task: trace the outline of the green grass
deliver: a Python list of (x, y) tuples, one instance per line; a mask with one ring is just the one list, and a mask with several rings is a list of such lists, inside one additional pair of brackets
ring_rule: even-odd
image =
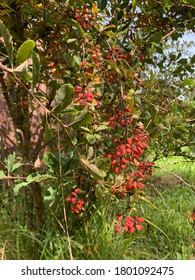
[[(182, 158), (175, 157), (171, 157), (167, 159), (158, 161), (155, 165), (161, 167), (155, 169), (152, 182), (145, 191), (146, 198), (152, 203), (142, 202), (141, 206), (142, 213), (138, 213), (147, 219), (148, 223), (144, 231), (138, 233), (133, 236), (128, 234), (116, 234), (113, 229), (116, 202), (112, 202), (107, 213), (103, 204), (97, 209), (95, 208), (90, 220), (82, 226), (77, 226), (75, 236), (70, 236), (71, 240), (71, 247), (74, 259), (80, 260), (84, 259), (89, 260), (116, 260), (120, 259), (124, 260), (133, 259), (141, 260), (144, 259), (148, 260), (153, 259), (159, 260), (164, 259), (184, 260), (195, 259), (195, 250), (193, 246), (195, 242), (195, 229), (192, 225), (188, 223), (188, 215), (195, 205), (195, 164), (187, 162)], [(50, 219), (50, 223), (42, 235), (38, 236), (14, 222), (4, 223), (0, 226), (0, 251), (2, 259), (55, 259), (57, 260), (70, 259), (70, 250), (66, 235), (63, 230), (59, 230), (59, 226)], [(156, 209), (151, 205), (156, 205)]]

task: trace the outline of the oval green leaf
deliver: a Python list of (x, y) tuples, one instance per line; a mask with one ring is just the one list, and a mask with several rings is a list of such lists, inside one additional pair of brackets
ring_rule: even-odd
[(16, 59), (16, 66), (20, 65), (21, 64), (31, 56), (34, 48), (35, 46), (35, 42), (32, 40), (28, 40), (24, 42), (20, 47), (17, 52)]

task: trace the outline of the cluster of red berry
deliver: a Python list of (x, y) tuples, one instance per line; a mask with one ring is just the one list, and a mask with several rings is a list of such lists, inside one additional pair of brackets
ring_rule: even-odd
[[(152, 174), (152, 168), (155, 162), (147, 162), (143, 161), (144, 152), (148, 145), (149, 134), (145, 132), (143, 126), (137, 126), (131, 133), (131, 137), (123, 138), (117, 138), (113, 139), (114, 149), (116, 151), (107, 154), (107, 158), (110, 158), (111, 162), (111, 170), (117, 175), (121, 173), (125, 174), (123, 183), (119, 186), (112, 186), (112, 193), (117, 194), (123, 198), (125, 194), (132, 193), (134, 189), (140, 190), (146, 187), (143, 182), (145, 178)], [(111, 123), (109, 124), (113, 127), (112, 122), (119, 120), (115, 117), (109, 119)], [(128, 167), (131, 167), (131, 171), (133, 169), (130, 174), (128, 171)]]
[(127, 55), (125, 55), (123, 51), (122, 51), (120, 47), (112, 47), (108, 52), (108, 54), (104, 57), (107, 59), (111, 61), (116, 63), (118, 65), (120, 64), (120, 60), (122, 59), (126, 60), (128, 59)]
[(139, 166), (139, 170), (138, 170), (137, 174), (140, 178), (144, 179), (144, 176), (141, 170), (146, 170), (148, 167), (148, 163), (142, 164), (138, 161), (141, 156), (143, 155), (144, 151), (147, 147), (148, 141), (148, 134), (143, 132), (133, 137), (125, 139), (125, 143), (124, 140), (119, 138), (115, 138), (113, 141), (115, 144), (119, 143), (121, 144), (115, 146), (115, 152), (112, 152), (106, 156), (111, 159), (111, 170), (116, 174), (118, 174), (120, 170), (124, 171), (127, 167), (128, 164), (131, 164), (133, 166)]
[(145, 60), (145, 57), (143, 52), (139, 52), (138, 55), (139, 60), (142, 62)]
[(77, 86), (75, 89), (75, 92), (78, 93), (78, 97), (76, 99), (75, 97), (74, 103), (79, 103), (80, 105), (84, 104), (82, 105), (89, 105), (94, 99), (94, 95), (91, 90), (88, 90), (83, 92), (83, 88), (81, 86)]
[[(105, 59), (110, 61), (116, 65), (116, 66), (122, 74), (123, 75), (119, 78), (124, 81), (125, 79), (125, 71), (123, 67), (122, 65), (121, 67), (121, 59), (126, 60), (128, 60), (128, 56), (122, 51), (120, 47), (112, 47), (104, 56)], [(105, 81), (114, 82), (116, 82), (117, 78), (117, 73), (112, 67), (111, 69), (107, 69), (107, 71), (105, 71), (104, 76)]]
[(140, 162), (138, 169), (138, 172), (137, 173), (141, 170), (145, 177), (146, 176), (151, 176), (152, 174), (154, 163), (155, 162), (148, 162), (150, 163), (146, 162)]
[(78, 198), (78, 194), (80, 191), (80, 189), (79, 188), (75, 188), (71, 193), (71, 197), (67, 197), (66, 200), (66, 202), (70, 202), (72, 205), (71, 211), (74, 213), (78, 214), (79, 213), (83, 210), (84, 201), (83, 200)]
[(143, 230), (145, 228), (139, 223), (143, 223), (144, 221), (144, 219), (135, 215), (134, 217), (130, 216), (122, 215), (121, 213), (117, 213), (116, 216), (116, 220), (117, 222), (115, 226), (114, 227), (116, 231), (116, 232), (120, 233), (123, 230), (132, 234), (135, 232), (135, 229), (139, 231)]
[(95, 94), (93, 93), (94, 89), (95, 88), (87, 89), (86, 89), (80, 86), (76, 86), (75, 88), (75, 92), (79, 94), (77, 96), (74, 100), (74, 103), (79, 103), (77, 104), (82, 105), (88, 106), (93, 102), (94, 104), (92, 105), (97, 106), (99, 104), (98, 100), (100, 97), (101, 96), (97, 93)]
[(83, 10), (76, 9), (75, 12), (75, 18), (77, 22), (81, 25), (83, 29), (87, 29), (91, 28), (91, 21), (94, 21), (94, 18), (91, 12), (92, 11), (89, 11), (86, 4), (85, 3), (82, 9)]
[(95, 63), (99, 68), (102, 64), (101, 62), (102, 62), (100, 47), (98, 46), (96, 46), (92, 45), (91, 47), (92, 48), (88, 50), (88, 54), (90, 55), (90, 60)]
[(121, 125), (121, 127), (126, 127), (131, 124), (132, 120), (131, 112), (130, 108), (126, 107), (125, 110), (125, 114), (124, 111), (117, 108), (115, 111), (114, 116), (110, 117), (108, 121), (109, 121), (110, 126), (116, 128), (114, 129), (118, 129)]

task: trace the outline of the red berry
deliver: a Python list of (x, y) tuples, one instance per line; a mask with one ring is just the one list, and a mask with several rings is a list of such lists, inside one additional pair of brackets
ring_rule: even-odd
[(54, 62), (50, 62), (49, 65), (49, 67), (54, 67), (55, 63), (54, 65)]
[(81, 63), (81, 67), (84, 67), (87, 63), (88, 62), (84, 61)]

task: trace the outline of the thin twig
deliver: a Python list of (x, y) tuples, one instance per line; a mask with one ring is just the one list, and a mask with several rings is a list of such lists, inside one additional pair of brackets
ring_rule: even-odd
[(69, 233), (68, 227), (67, 216), (65, 203), (64, 192), (63, 185), (62, 187), (62, 200), (63, 208), (64, 218), (66, 229), (67, 238), (68, 242), (69, 253), (70, 255), (70, 259), (73, 260), (72, 248), (71, 243), (71, 239)]
[[(62, 200), (63, 210), (65, 225), (66, 229), (66, 233), (68, 242), (69, 253), (70, 255), (70, 259), (73, 260), (73, 256), (72, 252), (71, 241), (68, 227), (67, 216), (65, 202), (64, 195), (64, 191), (63, 186), (61, 187), (62, 191)], [(58, 146), (59, 162), (59, 172), (60, 178), (62, 181), (62, 165), (60, 149), (60, 139), (59, 122), (58, 124), (57, 130), (58, 134)]]
[(28, 177), (16, 176), (7, 176), (0, 179), (1, 180), (10, 180), (13, 179), (11, 180), (15, 179), (13, 180), (17, 179), (22, 180), (26, 180), (27, 178)]
[(4, 258), (5, 254), (5, 249), (7, 241), (6, 239), (5, 241), (2, 249), (1, 256), (1, 260), (5, 260), (5, 256)]
[(177, 31), (176, 30), (175, 28), (174, 30), (170, 31), (170, 32), (163, 36), (161, 40), (165, 40), (166, 38), (170, 36)]
[(166, 172), (167, 173), (168, 173), (179, 179), (181, 181), (186, 185), (191, 187), (191, 188), (195, 190), (193, 186), (192, 185), (187, 183), (187, 182), (182, 179), (183, 178), (179, 176), (174, 173), (167, 170), (162, 167), (156, 166), (156, 168), (158, 168)]

